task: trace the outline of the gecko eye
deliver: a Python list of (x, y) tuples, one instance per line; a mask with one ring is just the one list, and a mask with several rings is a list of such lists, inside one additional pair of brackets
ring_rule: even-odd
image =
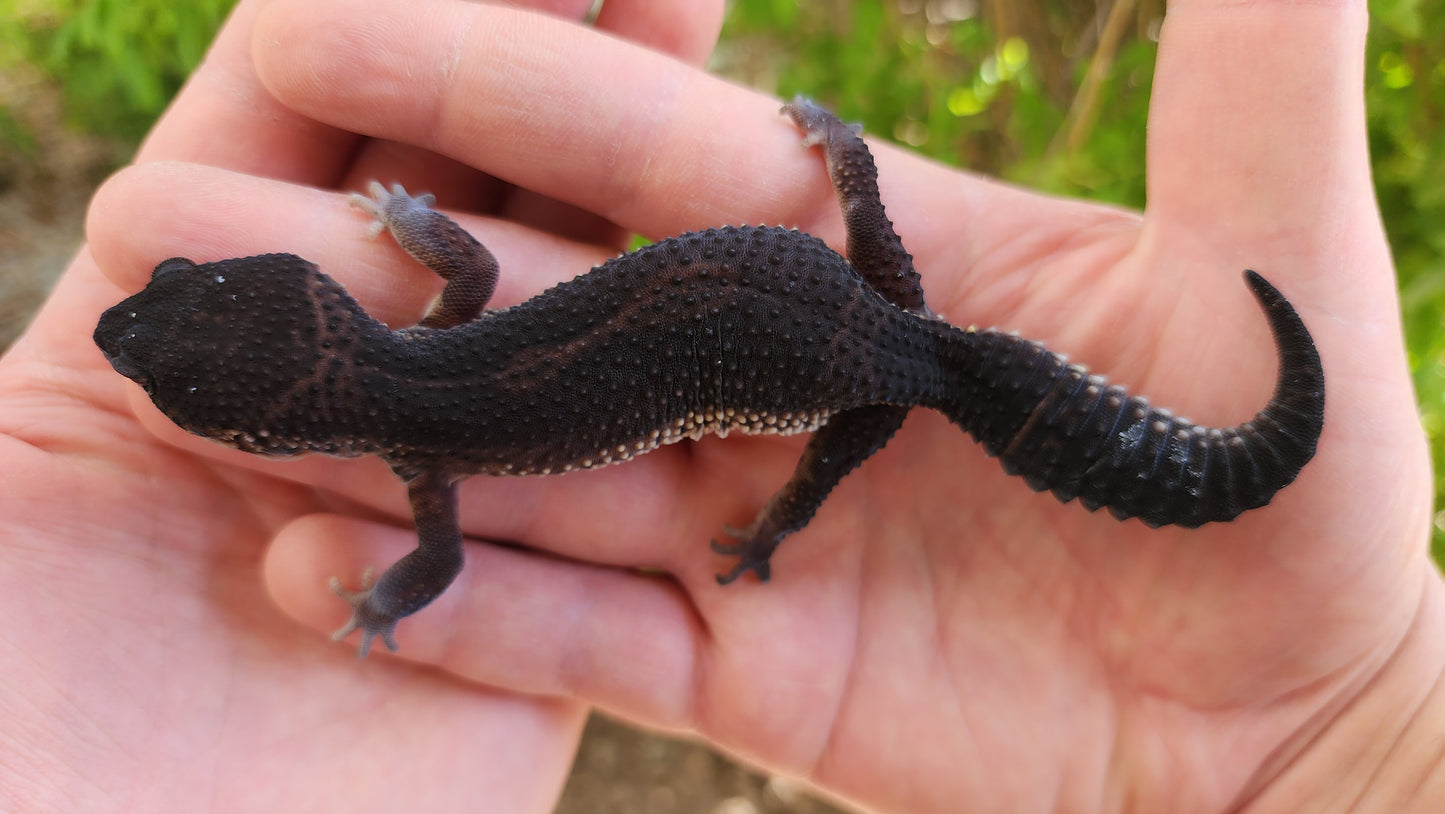
[(195, 264), (187, 258), (177, 257), (172, 257), (158, 264), (154, 269), (151, 276), (151, 280), (156, 280), (165, 275), (178, 271), (186, 270), (195, 268)]

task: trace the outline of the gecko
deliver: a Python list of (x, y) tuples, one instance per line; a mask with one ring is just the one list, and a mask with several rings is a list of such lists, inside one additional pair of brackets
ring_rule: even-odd
[(1313, 457), (1324, 420), (1324, 373), (1312, 337), (1288, 300), (1253, 270), (1243, 274), (1271, 329), (1279, 362), (1275, 391), (1253, 419), (1229, 428), (1198, 426), (1011, 332), (955, 327), (929, 311), (918, 274), (881, 203), (874, 161), (861, 133), (801, 96), (783, 108), (811, 147), (819, 147), (845, 219), (846, 257), (807, 233), (782, 227), (728, 226), (683, 234), (622, 254), (517, 306), (486, 310), (500, 271), (492, 253), (422, 196), (375, 183), (351, 201), (372, 216), (371, 233), (389, 232), (401, 247), (447, 282), (421, 322), (394, 331), (373, 318), (334, 280), (295, 254), (271, 254), (201, 263), (178, 257), (158, 263), (144, 289), (104, 312), (93, 338), (115, 370), (140, 385), (163, 414), (189, 432), (257, 455), (378, 455), (406, 485), (418, 539), (416, 548), (354, 592), (331, 585), (351, 606), (352, 616), (335, 638), (361, 630), (361, 657), (378, 637), (394, 652), (396, 624), (440, 595), (462, 570), (463, 542), (457, 515), (457, 482), (471, 475), (547, 475), (620, 463), (668, 444), (712, 434), (812, 432), (793, 475), (744, 528), (723, 527), (732, 542), (712, 542), (713, 551), (736, 560), (716, 581), (726, 585), (748, 571), (766, 583), (772, 555), (784, 538), (806, 526), (836, 484), (889, 441), (914, 406), (940, 411), (1032, 489), (1154, 526), (1218, 523), (1267, 504)]

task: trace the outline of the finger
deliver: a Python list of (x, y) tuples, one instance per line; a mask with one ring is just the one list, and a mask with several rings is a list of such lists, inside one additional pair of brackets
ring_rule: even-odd
[(546, 13), (559, 18), (571, 20), (580, 20), (586, 17), (594, 4), (591, 0), (502, 0), (502, 4), (521, 9), (529, 9)]
[[(1162, 33), (1149, 130), (1149, 201), (1143, 246), (1146, 266), (1207, 283), (1189, 285), (1180, 310), (1201, 325), (1220, 302), (1211, 289), (1237, 289), (1239, 269), (1256, 268), (1292, 300), (1315, 335), (1330, 383), (1330, 412), (1366, 404), (1412, 410), (1399, 334), (1395, 282), (1371, 184), (1363, 105), (1363, 62), (1367, 15), (1364, 2), (1313, 3), (1189, 0), (1171, 5)], [(1268, 380), (1273, 360), (1255, 353), (1259, 361), (1241, 374), (1242, 379)], [(1326, 435), (1363, 424), (1327, 422)], [(1376, 389), (1381, 378), (1393, 382), (1388, 392)], [(1244, 328), (1264, 338), (1256, 320)], [(1230, 309), (1244, 315), (1246, 305)]]
[[(342, 183), (343, 188), (361, 189), (374, 178), (389, 183), (399, 182), (411, 189), (431, 191), (450, 206), (502, 217), (574, 240), (621, 247), (630, 235), (608, 221), (522, 189), (514, 189), (463, 164), (418, 147), (387, 140), (368, 140), (358, 151), (353, 166)], [(721, 3), (665, 4), (616, 2), (608, 5), (596, 23), (596, 27), (700, 65), (708, 57), (721, 25), (722, 9)], [(576, 0), (531, 1), (510, 3), (517, 8), (531, 7), (567, 19), (582, 20), (593, 3)], [(304, 11), (297, 5), (277, 9), (278, 15)], [(405, 36), (399, 30), (393, 36)]]
[[(813, 163), (799, 147), (796, 134), (776, 113), (774, 102), (701, 73), (678, 61), (562, 21), (499, 7), (466, 3), (430, 3), (425, 14), (404, 10), (411, 36), (391, 41), (378, 53), (378, 33), (401, 25), (395, 6), (307, 3), (306, 26), (279, 12), (290, 5), (282, 0), (260, 22), (258, 66), (269, 88), (297, 110), (341, 127), (432, 148), (515, 184), (653, 234), (668, 234), (725, 220), (777, 218), (784, 208), (777, 203), (798, 199), (798, 170)], [(775, 149), (758, 151), (756, 141), (721, 129), (759, 127), (775, 139)], [(740, 167), (750, 168), (747, 182), (737, 177)]]
[[(535, 554), (488, 545), (468, 545), (466, 565), (455, 583), (425, 610), (409, 618), (398, 631), (405, 659), (444, 663), (458, 673), (500, 687), (542, 694), (569, 695), (578, 689), (584, 677), (559, 662), (560, 639), (591, 638), (600, 650), (622, 645), (650, 651), (638, 664), (665, 671), (688, 671), (694, 655), (698, 626), (681, 594), (665, 580), (621, 571), (576, 565)], [(313, 515), (297, 520), (280, 531), (265, 559), (264, 573), (277, 604), (286, 612), (325, 633), (339, 629), (349, 613), (347, 606), (324, 587), (332, 576), (353, 585), (364, 568), (383, 568), (415, 546), (411, 530), (329, 515)], [(659, 706), (681, 711), (685, 705), (663, 697), (654, 681), (618, 681), (613, 692), (654, 695)], [(618, 615), (648, 619), (648, 630), (628, 629), (610, 624)], [(512, 653), (517, 659), (493, 659), (499, 649)], [(498, 625), (503, 613), (511, 620)]]
[[(662, 3), (622, 0), (604, 5), (595, 23), (596, 28), (698, 66), (703, 65), (711, 52), (722, 23), (723, 4), (709, 0), (691, 3)], [(504, 205), (482, 211), (573, 240), (624, 248), (632, 234), (603, 217), (525, 188), (509, 188)], [(488, 183), (485, 188), (497, 195), (506, 191)], [(588, 10), (584, 4), (573, 10), (579, 18)], [(567, 11), (553, 8), (554, 13)]]
[[(816, 749), (833, 706), (818, 699), (841, 697), (847, 678), (846, 662), (853, 640), (844, 629), (822, 634), (813, 627), (817, 619), (846, 618), (847, 597), (818, 585), (792, 587), (786, 592), (755, 586), (747, 593), (711, 585), (711, 604), (727, 603), (726, 612), (700, 617), (688, 595), (667, 578), (564, 561), (531, 552), (488, 545), (468, 545), (467, 563), (456, 582), (435, 602), (404, 621), (398, 631), (401, 658), (437, 665), (471, 680), (505, 689), (583, 699), (654, 727), (701, 730), (732, 743), (766, 744), (784, 757)], [(341, 627), (350, 610), (323, 586), (338, 571), (348, 583), (364, 568), (396, 560), (414, 543), (408, 531), (332, 516), (312, 515), (284, 527), (267, 554), (263, 569), (269, 590), (283, 611), (323, 634)], [(747, 677), (749, 697), (769, 699), (763, 706), (717, 691)], [(795, 612), (805, 602), (808, 613)]]
[(148, 136), (137, 155), (136, 163), (161, 160), (187, 161), (318, 186), (330, 186), (340, 176), (358, 139), (355, 135), (305, 117), (277, 102), (258, 80), (251, 59), (251, 34), (262, 0), (244, 0), (237, 5), (202, 62)]
[[(114, 375), (84, 327), (95, 325), (100, 313), (125, 295), (116, 286), (101, 275), (88, 248), (83, 246), (23, 335), (0, 359), (0, 395), (9, 396), (25, 392), (48, 393), (57, 398), (20, 400), (12, 399), (6, 406), (6, 418), (28, 417), (18, 425), (3, 428), (4, 433), (25, 438), (32, 432), (51, 439), (97, 424), (104, 427), (104, 437), (110, 440), (133, 434), (133, 425), (128, 416), (117, 422), (120, 411), (102, 416), (87, 408), (97, 405), (111, 407), (123, 405), (126, 395), (121, 377)], [(87, 418), (71, 420), (60, 416), (55, 405), (63, 402), (65, 410), (86, 406)]]
[[(1170, 4), (1161, 38), (1149, 128), (1149, 204), (1147, 229), (1162, 253), (1193, 255), (1197, 264), (1230, 279), (1244, 267), (1257, 267), (1283, 288), (1318, 274), (1349, 273), (1355, 307), (1384, 308), (1381, 297), (1393, 298), (1381, 233), (1377, 239), (1349, 241), (1347, 225), (1377, 223), (1371, 190), (1363, 106), (1363, 55), (1367, 19), (1365, 3), (1228, 2), (1224, 0), (1192, 0)], [(1363, 289), (1355, 275), (1365, 269), (1375, 278)]]
[[(1175, 287), (1180, 318), (1170, 323), (1167, 343), (1205, 353), (1232, 346), (1268, 347), (1257, 318), (1246, 323), (1229, 314), (1247, 314), (1247, 305), (1221, 307), (1220, 288), (1236, 288), (1240, 268), (1257, 268), (1294, 302), (1317, 344), (1326, 374), (1326, 419), (1317, 457), (1280, 501), (1319, 504), (1298, 550), (1301, 557), (1320, 560), (1318, 542), (1361, 517), (1381, 517), (1379, 540), (1422, 539), (1428, 518), (1410, 507), (1429, 505), (1418, 493), (1398, 488), (1403, 482), (1420, 491), (1428, 487), (1428, 458), (1423, 439), (1401, 429), (1418, 425), (1400, 333), (1395, 280), (1371, 184), (1362, 90), (1367, 11), (1365, 2), (1310, 3), (1188, 0), (1170, 4), (1161, 39), (1149, 128), (1149, 202), (1140, 256), (1152, 272), (1178, 275), (1185, 284)], [(1231, 390), (1272, 379), (1274, 359), (1264, 352), (1229, 352), (1230, 388), (1214, 388), (1219, 401)], [(1390, 475), (1363, 475), (1371, 464), (1389, 462)], [(1359, 486), (1341, 491), (1335, 479), (1347, 471)], [(1192, 375), (1187, 366), (1175, 369), (1176, 381)]]
[[(721, 27), (724, 8), (720, 2), (662, 3), (634, 0), (621, 0), (603, 5), (595, 24), (597, 28), (656, 51), (673, 56), (686, 63), (702, 67), (711, 53)], [(569, 239), (625, 248), (631, 235), (631, 230), (619, 227), (607, 219), (525, 188), (517, 188), (511, 196), (506, 208), (497, 214), (520, 223), (551, 231)]]
[(701, 67), (705, 64), (715, 45), (724, 17), (724, 3), (713, 0), (697, 0), (693, 2), (656, 2), (652, 0), (614, 0), (603, 5), (596, 22), (598, 28), (656, 51), (671, 55), (686, 63)]

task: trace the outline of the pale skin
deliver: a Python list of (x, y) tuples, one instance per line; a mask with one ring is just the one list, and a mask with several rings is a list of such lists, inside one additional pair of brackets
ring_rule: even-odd
[(610, 0), (595, 32), (566, 21), (589, 3), (554, 2), (552, 18), (472, 3), (243, 2), (206, 62), (130, 166), (96, 194), (85, 248), (27, 334), (0, 363), (0, 678), (0, 806), (131, 810), (468, 809), (480, 796), (506, 812), (550, 811), (590, 706), (650, 727), (686, 733), (875, 811), (1388, 811), (1433, 810), (1445, 797), (1438, 741), (1445, 733), (1445, 601), (1427, 550), (1431, 482), (1400, 340), (1391, 263), (1371, 193), (1361, 102), (1364, 2), (1172, 2), (1162, 36), (1149, 131), (1149, 211), (1141, 215), (1031, 194), (942, 168), (874, 142), (884, 203), (916, 260), (932, 308), (952, 321), (1014, 328), (1204, 423), (1238, 422), (1263, 404), (1274, 369), (1267, 335), (1238, 271), (1258, 268), (1293, 301), (1319, 344), (1329, 388), (1318, 457), (1267, 508), (1195, 531), (1145, 529), (1031, 493), (937, 414), (916, 412), (888, 448), (843, 482), (810, 526), (779, 549), (770, 582), (717, 587), (707, 540), (747, 518), (790, 473), (800, 440), (732, 437), (667, 448), (620, 467), (553, 478), (471, 479), (461, 489), (469, 564), (442, 599), (401, 624), (402, 653), (357, 663), (352, 645), (326, 641), (348, 612), (324, 585), (394, 561), (414, 543), (401, 487), (378, 461), (265, 462), (182, 435), (106, 364), (89, 338), (99, 312), (141, 286), (157, 261), (291, 251), (314, 260), (393, 326), (415, 320), (438, 285), (386, 240), (373, 243), (343, 194), (374, 178), (426, 190), (495, 252), (503, 269), (496, 305), (511, 304), (616, 252), (631, 231), (658, 237), (720, 223), (793, 223), (841, 247), (842, 225), (820, 162), (768, 99), (702, 73), (722, 4)]

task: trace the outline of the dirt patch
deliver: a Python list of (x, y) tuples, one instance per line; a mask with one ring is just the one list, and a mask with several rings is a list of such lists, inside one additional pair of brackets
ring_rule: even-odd
[(81, 243), (85, 208), (97, 184), (122, 160), (127, 151), (126, 145), (72, 132), (63, 125), (58, 94), (37, 72), (20, 66), (0, 73), (0, 113), (6, 126), (0, 129), (0, 351), (7, 347), (23, 329)]
[(799, 783), (783, 778), (768, 778), (748, 770), (703, 746), (650, 735), (596, 714), (588, 724), (564, 793), (556, 810), (557, 814), (596, 814), (600, 812), (620, 812), (628, 814), (838, 814), (839, 810), (810, 796)]

